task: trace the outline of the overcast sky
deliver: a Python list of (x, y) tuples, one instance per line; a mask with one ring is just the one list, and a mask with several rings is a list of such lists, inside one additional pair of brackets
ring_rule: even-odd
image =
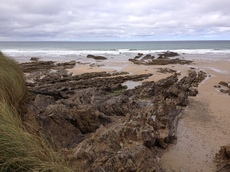
[(77, 41), (95, 41), (99, 40), (104, 41), (108, 40), (115, 41), (123, 40), (128, 41), (139, 40), (137, 41), (154, 40), (203, 40), (230, 39), (230, 0), (32, 0), (0, 0), (0, 40), (54, 40)]

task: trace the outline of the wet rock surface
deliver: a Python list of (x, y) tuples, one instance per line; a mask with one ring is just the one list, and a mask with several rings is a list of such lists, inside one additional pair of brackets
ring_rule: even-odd
[[(144, 80), (154, 74), (131, 75), (123, 72), (109, 73), (105, 72), (87, 73), (80, 75), (74, 75), (68, 73), (66, 69), (74, 66), (74, 62), (66, 63), (42, 62), (35, 62), (20, 64), (26, 75), (27, 82), (29, 93), (29, 97), (25, 113), (23, 117), (25, 124), (31, 122), (32, 124), (27, 126), (28, 130), (33, 133), (41, 133), (51, 142), (56, 145), (58, 149), (62, 150), (76, 171), (162, 171), (160, 163), (160, 152), (164, 149), (177, 138), (177, 123), (181, 113), (186, 105), (189, 103), (188, 96), (193, 96), (199, 93), (195, 88), (201, 81), (207, 77), (206, 73), (195, 69), (189, 71), (188, 75), (179, 80), (177, 75), (174, 71), (171, 76), (160, 80), (156, 82), (150, 81), (144, 83)], [(122, 83), (129, 81), (143, 81), (143, 83), (133, 89), (128, 89)]]

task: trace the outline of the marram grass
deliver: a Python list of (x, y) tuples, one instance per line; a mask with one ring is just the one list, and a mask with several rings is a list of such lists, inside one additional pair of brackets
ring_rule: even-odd
[(7, 57), (2, 53), (0, 51), (0, 89), (2, 98), (4, 98), (7, 102), (7, 103), (11, 104), (15, 107), (18, 107), (19, 104), (22, 100), (26, 91), (26, 89), (24, 77), (23, 73), (18, 64), (12, 59)]
[(23, 74), (18, 66), (16, 62), (6, 57), (0, 52), (0, 172), (10, 172), (14, 171), (21, 172), (29, 171), (34, 172), (69, 172), (73, 171), (68, 164), (62, 155), (54, 150), (51, 146), (49, 146), (45, 140), (41, 137), (36, 136), (29, 133), (25, 130), (20, 117), (18, 108), (21, 100), (23, 100), (23, 96), (25, 95), (26, 89), (24, 81)]
[(33, 135), (24, 130), (21, 121), (17, 112), (14, 108), (9, 106), (3, 99), (0, 103), (0, 148), (1, 146), (0, 153), (0, 171), (38, 171), (42, 171), (65, 172), (72, 171), (62, 156), (62, 155), (55, 151), (41, 138)]

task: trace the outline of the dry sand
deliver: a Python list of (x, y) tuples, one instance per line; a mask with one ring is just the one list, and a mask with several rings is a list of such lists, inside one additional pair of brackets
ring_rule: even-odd
[(178, 125), (177, 143), (170, 145), (163, 155), (162, 160), (163, 167), (176, 172), (201, 172), (199, 171), (210, 172), (215, 171), (215, 165), (213, 160), (220, 147), (229, 143), (230, 143), (230, 96), (222, 93), (213, 86), (216, 85), (221, 81), (225, 81), (230, 82), (230, 61), (220, 61), (197, 60), (193, 65), (177, 65), (155, 66), (151, 66), (135, 65), (130, 62), (122, 63), (124, 62), (110, 63), (100, 62), (99, 65), (103, 64), (106, 66), (96, 67), (90, 67), (89, 64), (80, 64), (70, 72), (77, 74), (81, 74), (86, 72), (115, 71), (124, 71), (133, 74), (153, 73), (153, 76), (148, 79), (149, 80), (157, 81), (170, 75), (171, 74), (164, 74), (157, 72), (158, 68), (170, 68), (181, 72), (181, 77), (185, 75), (190, 67), (193, 67), (201, 69), (209, 74), (209, 77), (198, 87), (199, 93), (198, 97), (190, 98), (190, 104), (183, 113), (182, 117), (179, 122)]

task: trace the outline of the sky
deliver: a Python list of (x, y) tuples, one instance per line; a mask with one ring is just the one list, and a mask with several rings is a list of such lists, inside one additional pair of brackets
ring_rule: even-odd
[(0, 41), (91, 41), (146, 41), (169, 40), (230, 40), (230, 0), (139, 0), (32, 0), (0, 0)]

